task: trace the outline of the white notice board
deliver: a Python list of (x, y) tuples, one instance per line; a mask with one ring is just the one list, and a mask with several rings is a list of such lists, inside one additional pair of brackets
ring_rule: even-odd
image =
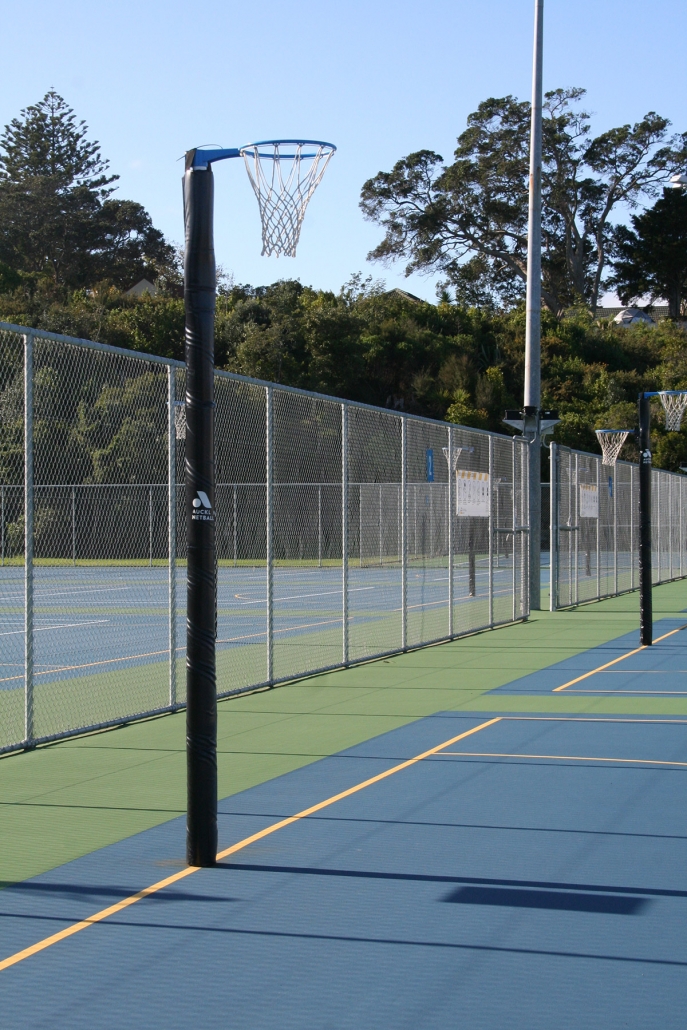
[(580, 484), (579, 489), (579, 498), (580, 504), (579, 511), (580, 517), (593, 518), (599, 518), (598, 490), (596, 485), (584, 484)]
[(490, 513), (490, 478), (488, 473), (476, 472), (456, 469), (456, 515), (461, 516), (479, 516), (488, 517)]

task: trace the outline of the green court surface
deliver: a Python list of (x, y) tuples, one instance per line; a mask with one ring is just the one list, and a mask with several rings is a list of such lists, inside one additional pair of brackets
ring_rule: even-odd
[[(638, 627), (638, 594), (631, 594), (559, 613), (535, 612), (528, 622), (350, 668), (300, 680), (275, 689), (227, 700), (219, 704), (219, 797), (234, 794), (439, 711), (451, 711), (687, 715), (687, 695), (671, 697), (545, 694), (486, 694), (491, 690), (622, 636)], [(185, 807), (184, 712), (0, 758), (0, 884), (5, 885), (31, 877), (182, 814)], [(654, 619), (679, 619), (687, 607), (687, 582), (681, 581), (654, 589)]]

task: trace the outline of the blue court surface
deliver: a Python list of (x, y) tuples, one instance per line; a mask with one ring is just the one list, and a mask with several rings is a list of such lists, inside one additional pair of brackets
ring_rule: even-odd
[(687, 619), (665, 618), (654, 623), (654, 644), (650, 647), (641, 647), (637, 630), (492, 690), (492, 694), (516, 694), (529, 695), (559, 693), (581, 696), (589, 695), (648, 696), (687, 696)]
[[(229, 798), (220, 804), (220, 848), (230, 851), (214, 870), (184, 870), (184, 821), (179, 818), (1, 892), (2, 957), (10, 956), (165, 879), (170, 883), (3, 969), (0, 961), (1, 1023), (4, 1030), (19, 1028), (299, 1028), (476, 1028), (534, 1030), (541, 1028), (684, 1028), (687, 1008), (687, 718), (508, 715), (446, 712), (426, 718)], [(315, 811), (279, 826), (280, 821), (322, 803)]]
[[(34, 598), (35, 609), (34, 662), (36, 683), (40, 684), (157, 664), (169, 659), (169, 584), (167, 567), (35, 567)], [(309, 638), (342, 628), (342, 575), (340, 567), (274, 568), (272, 625), (276, 640)], [(232, 566), (218, 569), (218, 651), (265, 645), (268, 621), (265, 568)], [(372, 624), (395, 618), (400, 626), (402, 579), (400, 565), (351, 567), (349, 573), (349, 626)], [(23, 680), (23, 569), (19, 567), (0, 568), (0, 689), (14, 689)], [(407, 602), (411, 617), (430, 617), (436, 612), (439, 621), (448, 605), (448, 572), (445, 567), (410, 563), (407, 584)], [(476, 571), (476, 596), (470, 596), (467, 566), (458, 564), (454, 572), (454, 597), (456, 605), (485, 605), (488, 594), (488, 572), (481, 566)], [(493, 588), (498, 620), (511, 620), (511, 612), (500, 609), (512, 590), (513, 567), (495, 569)], [(176, 581), (178, 657), (183, 658), (185, 633), (186, 568), (179, 567)], [(372, 651), (393, 650), (397, 642), (382, 640)], [(443, 621), (429, 639), (446, 635)], [(474, 625), (484, 625), (488, 616), (475, 617)]]

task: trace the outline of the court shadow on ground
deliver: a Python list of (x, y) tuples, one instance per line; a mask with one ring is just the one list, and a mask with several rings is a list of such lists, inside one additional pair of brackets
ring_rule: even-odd
[(442, 900), (450, 903), (488, 906), (509, 907), (624, 915), (637, 915), (651, 903), (647, 898), (617, 895), (580, 893), (556, 890), (536, 890), (516, 888), (501, 888), (477, 886), (458, 887)]
[(216, 868), (231, 871), (302, 875), (341, 878), (356, 878), (450, 884), (459, 885), (451, 893), (443, 897), (443, 901), (454, 903), (580, 911), (630, 915), (639, 913), (656, 897), (672, 897), (687, 898), (687, 891), (656, 888), (646, 888), (612, 885), (499, 879), (350, 869), (340, 869), (227, 862), (218, 862)]

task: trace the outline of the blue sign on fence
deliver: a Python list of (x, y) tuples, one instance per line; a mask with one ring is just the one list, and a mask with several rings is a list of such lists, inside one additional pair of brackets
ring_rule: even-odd
[(434, 482), (434, 462), (433, 449), (426, 449), (426, 466), (427, 482)]
[(613, 496), (613, 477), (609, 475), (608, 480), (608, 484), (609, 496), (612, 500)]

